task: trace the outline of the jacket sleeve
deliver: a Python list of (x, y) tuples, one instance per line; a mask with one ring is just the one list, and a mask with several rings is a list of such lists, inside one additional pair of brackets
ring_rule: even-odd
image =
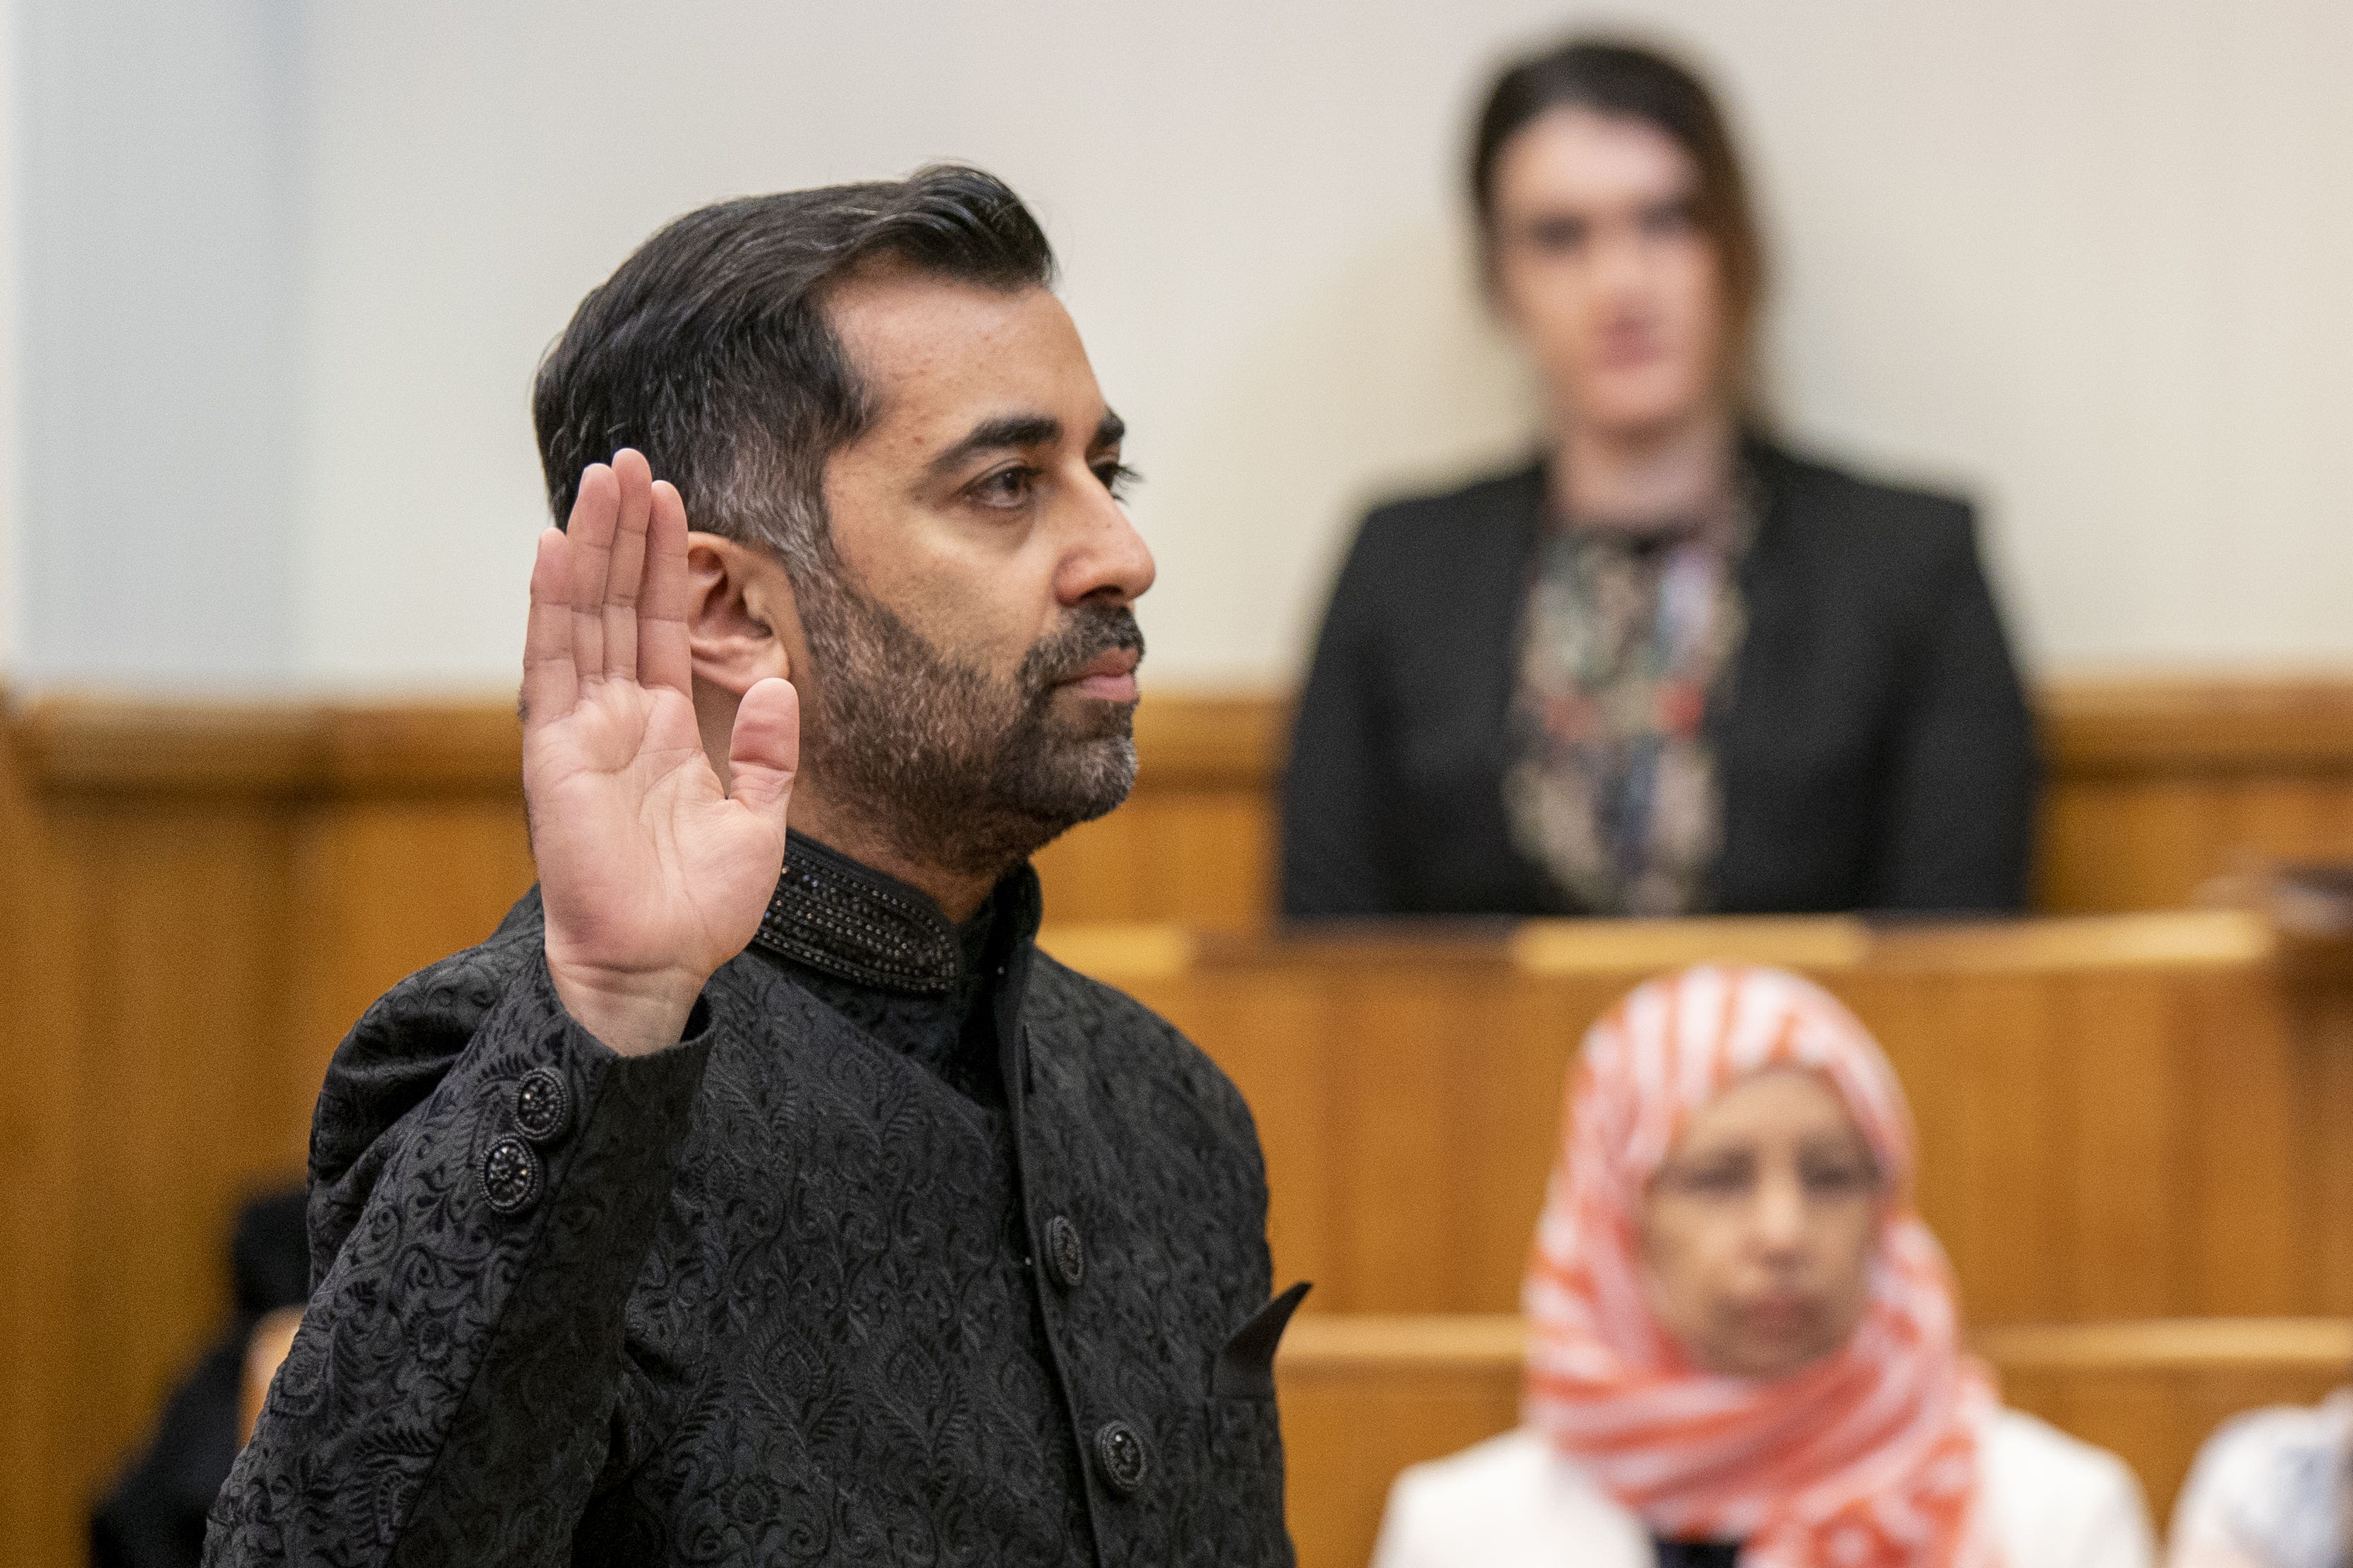
[[(608, 1426), (627, 1371), (623, 1315), (666, 1198), (716, 1028), (706, 998), (680, 1046), (643, 1058), (618, 1057), (568, 1017), (535, 943), (445, 1071), (368, 1145), (372, 1184), (311, 1295), (301, 1328), (211, 1518), (206, 1563), (563, 1563), (605, 1460)], [(409, 1027), (420, 1038), (448, 1026), (427, 1005)]]
[(1952, 521), (1929, 601), (1922, 606), (1926, 629), (1890, 761), (1869, 906), (1888, 910), (2012, 912), (2027, 905), (2039, 767), (2031, 716), (1977, 547), (1973, 519), (1963, 508)]
[(1281, 910), (1289, 918), (1365, 916), (1401, 912), (1386, 809), (1393, 787), (1384, 757), (1378, 662), (1383, 591), (1379, 545), (1384, 514), (1377, 511), (1365, 521), (1335, 583), (1294, 720), (1282, 791)]

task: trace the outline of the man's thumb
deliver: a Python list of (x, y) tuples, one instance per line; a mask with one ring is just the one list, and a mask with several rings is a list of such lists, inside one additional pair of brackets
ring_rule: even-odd
[(781, 832), (798, 759), (799, 705), (796, 688), (785, 679), (771, 676), (757, 682), (744, 694), (738, 707), (730, 742), (730, 796), (750, 808), (774, 817)]

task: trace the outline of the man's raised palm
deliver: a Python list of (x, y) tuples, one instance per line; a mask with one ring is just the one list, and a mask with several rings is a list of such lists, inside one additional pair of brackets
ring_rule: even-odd
[(614, 1049), (634, 1055), (675, 1042), (705, 981), (754, 935), (782, 868), (787, 801), (797, 760), (797, 699), (786, 680), (763, 679), (743, 695), (730, 744), (730, 782), (723, 785), (703, 752), (691, 693), (685, 510), (674, 488), (653, 481), (644, 458), (627, 449), (585, 473), (566, 531), (545, 531), (534, 567), (525, 657), (523, 781), (545, 910), (547, 960), (559, 994), (573, 1016)]

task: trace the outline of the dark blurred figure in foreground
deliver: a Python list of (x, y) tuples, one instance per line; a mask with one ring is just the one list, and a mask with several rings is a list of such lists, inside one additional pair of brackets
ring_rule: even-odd
[(1581, 41), (1513, 65), (1494, 85), (1477, 129), (1470, 175), (1490, 300), (1536, 363), (1548, 396), (1546, 445), (1532, 466), (1461, 489), (1381, 507), (1367, 516), (1340, 574), (1301, 702), (1283, 796), (1282, 908), (1290, 917), (2016, 910), (2024, 903), (2036, 768), (2029, 715), (1964, 502), (1868, 482), (1792, 453), (1764, 435), (1746, 393), (1765, 265), (1738, 160), (1708, 90), (1679, 65), (1639, 47)]
[(254, 1199), (238, 1215), (232, 1244), (234, 1310), (228, 1328), (170, 1398), (149, 1448), (135, 1459), (92, 1513), (91, 1558), (95, 1568), (195, 1568), (201, 1559), (207, 1513), (246, 1436), (241, 1409), (247, 1358), (258, 1328), (272, 1312), (299, 1308), (306, 1299), (310, 1272), (305, 1226), (305, 1193), (299, 1188)]

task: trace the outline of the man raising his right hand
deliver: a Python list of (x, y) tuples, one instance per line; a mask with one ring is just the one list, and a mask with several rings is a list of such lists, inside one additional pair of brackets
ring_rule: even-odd
[(909, 180), (731, 201), (678, 219), (586, 300), (539, 374), (534, 412), (555, 515), (534, 567), (524, 675), (524, 786), (542, 882), (486, 943), (407, 980), (371, 1009), (334, 1058), (313, 1124), (310, 1217), (316, 1276), (304, 1323), (213, 1518), (210, 1563), (1288, 1563), (1270, 1359), (1300, 1288), (1271, 1301), (1262, 1167), (1249, 1112), (1223, 1075), (1161, 1019), (1039, 953), (1032, 851), (1123, 799), (1133, 779), (1136, 599), (1154, 565), (1118, 503), (1121, 434), (1050, 283), (1047, 242), (1013, 193), (977, 171), (939, 167)]

